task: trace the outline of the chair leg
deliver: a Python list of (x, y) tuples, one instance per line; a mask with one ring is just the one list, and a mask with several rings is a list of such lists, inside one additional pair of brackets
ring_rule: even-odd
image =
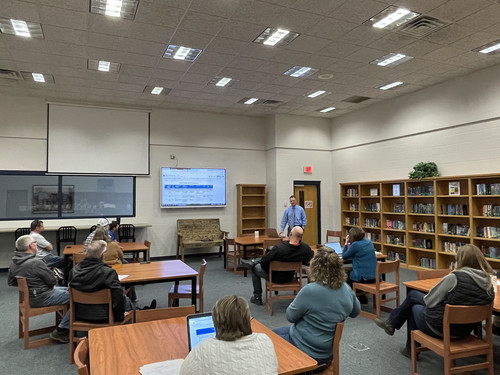
[(27, 314), (23, 314), (23, 327), (24, 345), (24, 349), (26, 349), (30, 348), (29, 337), (29, 317)]
[(416, 346), (416, 342), (413, 338), (413, 332), (411, 335), (411, 353), (412, 371), (412, 375), (417, 375), (417, 357)]

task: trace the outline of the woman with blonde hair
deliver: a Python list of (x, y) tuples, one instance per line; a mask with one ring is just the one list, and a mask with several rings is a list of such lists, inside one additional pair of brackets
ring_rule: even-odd
[(103, 259), (104, 263), (111, 266), (117, 264), (128, 263), (124, 258), (123, 252), (120, 247), (118, 243), (111, 241), (111, 237), (109, 236), (108, 231), (104, 228), (98, 227), (95, 232), (94, 240), (101, 240), (106, 241), (107, 245), (107, 250), (104, 254)]
[(309, 277), (310, 283), (301, 289), (286, 311), (287, 320), (294, 324), (290, 326), (276, 329), (275, 332), (301, 350), (316, 360), (319, 365), (329, 366), (333, 359), (333, 340), (336, 328), (337, 322), (343, 321), (348, 317), (357, 317), (360, 312), (360, 303), (352, 290), (346, 282), (347, 276), (344, 270), (342, 261), (332, 249), (322, 246), (317, 251), (310, 263)]
[[(402, 304), (391, 312), (389, 318), (385, 321), (375, 318), (375, 324), (384, 329), (387, 334), (393, 336), (395, 329), (400, 329), (407, 321), (407, 337), (406, 346), (400, 349), (401, 354), (409, 358), (411, 357), (411, 331), (417, 329), (434, 337), (441, 338), (443, 334), (443, 322), (445, 305), (483, 305), (491, 303), (495, 297), (491, 277), (493, 270), (478, 247), (468, 243), (458, 249), (456, 256), (455, 270), (443, 278), (427, 295), (417, 290), (411, 290)], [(463, 337), (468, 335), (475, 325), (452, 325), (450, 334), (455, 337)]]
[(216, 337), (206, 339), (195, 347), (184, 360), (180, 370), (180, 375), (217, 374), (225, 374), (232, 375), (236, 373), (245, 374), (252, 374), (273, 375), (278, 373), (278, 363), (273, 344), (270, 338), (265, 334), (252, 332), (250, 312), (247, 302), (242, 298), (234, 295), (224, 297), (217, 301), (212, 311), (213, 320), (216, 332)]

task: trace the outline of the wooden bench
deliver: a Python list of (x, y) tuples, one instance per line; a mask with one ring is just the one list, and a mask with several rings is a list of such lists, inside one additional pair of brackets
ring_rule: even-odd
[(220, 224), (219, 219), (177, 219), (177, 259), (181, 254), (181, 260), (184, 261), (184, 250), (187, 248), (203, 248), (219, 246), (219, 257), (222, 253), (222, 249), (224, 245), (224, 239), (229, 233), (220, 229)]

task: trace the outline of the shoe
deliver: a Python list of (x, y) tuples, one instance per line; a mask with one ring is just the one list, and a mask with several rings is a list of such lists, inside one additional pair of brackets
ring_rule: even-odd
[(149, 307), (149, 309), (156, 309), (157, 303), (156, 299), (153, 299)]
[(407, 350), (406, 346), (402, 346), (400, 349), (400, 353), (404, 356), (410, 359), (411, 359), (411, 352)]
[(53, 340), (64, 344), (69, 343), (69, 330), (66, 329), (62, 330), (55, 328), (51, 333), (49, 337)]
[(252, 269), (254, 265), (255, 264), (253, 260), (247, 259), (241, 259), (240, 262), (240, 267), (244, 269)]
[(255, 304), (258, 305), (263, 305), (263, 304), (261, 296), (252, 296), (250, 300), (250, 302)]
[(358, 297), (359, 302), (362, 304), (368, 304), (368, 299), (366, 295), (362, 295)]
[(395, 331), (395, 329), (394, 329), (389, 321), (390, 320), (382, 321), (382, 320), (377, 318), (374, 321), (377, 325), (378, 326), (383, 329), (388, 335), (393, 336)]
[(53, 272), (59, 280), (63, 280), (64, 279), (64, 275), (63, 271), (58, 268), (55, 268), (54, 267)]

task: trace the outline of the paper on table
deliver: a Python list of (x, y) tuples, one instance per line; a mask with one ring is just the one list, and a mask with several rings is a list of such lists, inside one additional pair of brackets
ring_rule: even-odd
[(118, 275), (120, 281), (129, 276), (127, 275)]
[(140, 367), (140, 373), (143, 375), (176, 375), (180, 373), (180, 368), (184, 359), (173, 359), (175, 360), (170, 360), (159, 362), (148, 364)]

